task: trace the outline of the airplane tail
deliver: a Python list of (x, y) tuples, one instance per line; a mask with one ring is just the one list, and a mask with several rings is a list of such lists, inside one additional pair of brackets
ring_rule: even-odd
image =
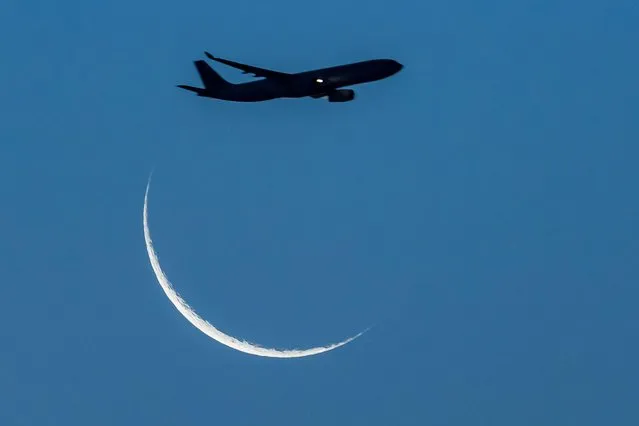
[(203, 60), (195, 60), (194, 64), (201, 79), (204, 85), (204, 88), (200, 88), (186, 85), (177, 85), (178, 88), (194, 92), (199, 96), (207, 97), (218, 92), (220, 88), (231, 85), (231, 83), (225, 80), (216, 72)]
[(198, 96), (202, 96), (206, 94), (207, 90), (202, 88), (192, 87), (194, 86), (182, 85), (177, 85), (176, 87), (190, 91), (195, 92)]
[(215, 71), (203, 60), (196, 60), (194, 64), (201, 79), (207, 91), (214, 92), (222, 86), (226, 86), (232, 84), (225, 80)]

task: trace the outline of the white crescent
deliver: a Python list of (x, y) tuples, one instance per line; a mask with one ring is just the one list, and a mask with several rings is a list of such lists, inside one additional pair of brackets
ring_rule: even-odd
[(158, 281), (168, 298), (181, 314), (194, 326), (199, 330), (216, 341), (241, 352), (258, 356), (276, 358), (299, 358), (319, 354), (333, 350), (350, 342), (364, 334), (366, 330), (341, 342), (322, 347), (317, 347), (306, 349), (281, 349), (268, 348), (227, 335), (199, 316), (174, 289), (171, 283), (161, 268), (158, 258), (153, 246), (148, 224), (148, 195), (150, 184), (150, 178), (145, 193), (143, 215), (144, 233), (147, 251), (151, 265)]

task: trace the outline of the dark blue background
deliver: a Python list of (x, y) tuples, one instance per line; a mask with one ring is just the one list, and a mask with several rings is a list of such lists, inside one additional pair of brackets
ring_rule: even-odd
[[(0, 192), (0, 250), (3, 298), (0, 313), (0, 423), (4, 425), (484, 425), (639, 425), (637, 406), (639, 239), (638, 213), (639, 13), (636, 1), (587, 1), (319, 2), (102, 2), (5, 0), (0, 17)], [(332, 105), (323, 100), (281, 100), (259, 104), (233, 104), (198, 98), (176, 88), (175, 84), (200, 84), (192, 62), (206, 50), (228, 59), (290, 72), (379, 57), (393, 57), (407, 66), (400, 74), (379, 83), (358, 87), (356, 102)], [(155, 169), (150, 195), (150, 225), (163, 266), (179, 292), (205, 318), (228, 333), (269, 346), (304, 347), (336, 342), (374, 323), (376, 327), (354, 343), (325, 355), (295, 360), (274, 360), (244, 355), (210, 340), (181, 317), (161, 292), (148, 263), (142, 233), (142, 203), (147, 177)], [(237, 83), (251, 78), (214, 63), (223, 76)]]

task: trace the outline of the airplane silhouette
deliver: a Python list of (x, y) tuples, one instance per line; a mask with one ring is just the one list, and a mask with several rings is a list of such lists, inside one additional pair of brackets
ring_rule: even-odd
[(345, 102), (352, 101), (355, 97), (355, 91), (351, 89), (339, 89), (342, 87), (371, 82), (389, 77), (400, 71), (404, 66), (398, 62), (390, 59), (376, 59), (319, 69), (297, 73), (288, 73), (269, 70), (216, 57), (205, 51), (206, 56), (210, 59), (240, 70), (245, 74), (252, 74), (263, 79), (247, 83), (235, 84), (226, 81), (203, 60), (195, 60), (194, 64), (205, 88), (201, 88), (185, 85), (178, 85), (177, 87), (194, 92), (199, 96), (237, 102), (258, 102), (280, 98), (298, 98), (307, 97), (318, 98), (327, 97), (329, 102)]

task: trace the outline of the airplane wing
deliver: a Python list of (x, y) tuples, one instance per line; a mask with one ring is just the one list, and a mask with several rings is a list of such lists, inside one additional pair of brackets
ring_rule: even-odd
[(243, 71), (244, 74), (254, 74), (255, 77), (261, 77), (275, 79), (280, 79), (292, 76), (290, 75), (292, 74), (280, 72), (252, 66), (216, 57), (205, 51), (205, 55), (210, 59), (224, 64), (238, 69)]

